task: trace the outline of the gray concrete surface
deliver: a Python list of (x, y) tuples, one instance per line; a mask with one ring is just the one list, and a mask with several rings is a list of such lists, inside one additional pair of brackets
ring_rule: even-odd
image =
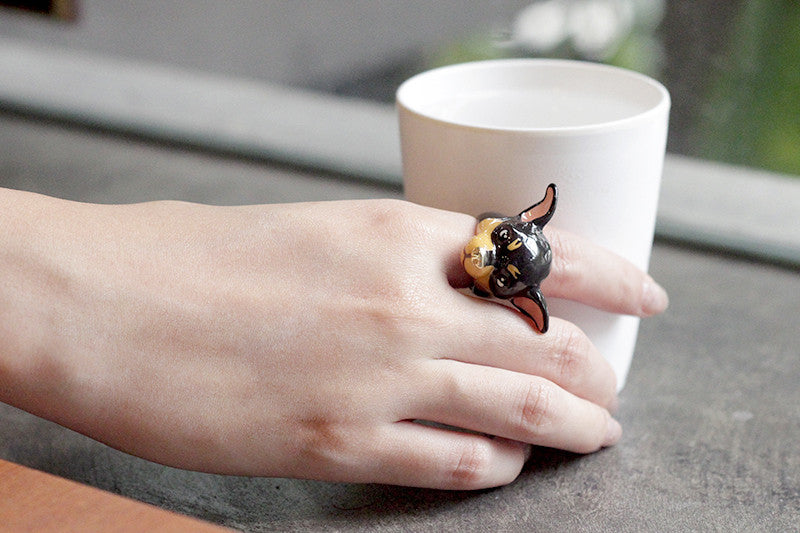
[[(473, 493), (447, 492), (381, 486), (216, 476), (175, 470), (134, 458), (13, 408), (0, 405), (0, 457), (170, 509), (248, 531), (794, 531), (800, 521), (800, 365), (795, 335), (800, 327), (797, 303), (800, 281), (798, 272), (660, 243), (655, 246), (651, 272), (670, 291), (672, 306), (664, 316), (643, 322), (634, 362), (618, 413), (626, 432), (620, 445), (588, 457), (538, 449), (518, 480), (505, 488)], [(217, 203), (279, 202), (312, 199), (398, 196), (398, 191), (277, 166), (136, 141), (0, 114), (0, 186), (20, 188), (86, 201), (123, 202), (168, 198)]]

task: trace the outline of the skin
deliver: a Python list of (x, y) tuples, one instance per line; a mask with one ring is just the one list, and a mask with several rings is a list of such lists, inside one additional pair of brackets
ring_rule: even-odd
[[(169, 202), (117, 205), (83, 204), (0, 188), (0, 368), (0, 399), (132, 454), (174, 467), (219, 473), (394, 484), (449, 489), (476, 489), (508, 484), (518, 476), (533, 444), (586, 454), (618, 442), (622, 430), (611, 414), (616, 404), (614, 372), (577, 327), (553, 317), (549, 333), (540, 336), (517, 311), (455, 291), (471, 282), (459, 262), (459, 252), (475, 231), (474, 218), (391, 200), (225, 207)], [(546, 296), (571, 298), (609, 311), (648, 316), (666, 309), (667, 296), (652, 279), (622, 259), (567, 234), (547, 228), (556, 259), (543, 288)], [(465, 432), (412, 421), (423, 420), (473, 430)]]

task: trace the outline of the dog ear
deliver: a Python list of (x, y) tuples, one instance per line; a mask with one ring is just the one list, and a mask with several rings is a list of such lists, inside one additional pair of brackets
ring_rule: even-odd
[(556, 185), (551, 183), (547, 188), (544, 198), (541, 201), (525, 210), (518, 215), (522, 222), (526, 223), (531, 222), (540, 228), (544, 227), (552, 217), (556, 208), (558, 192)]
[(529, 289), (526, 296), (520, 296), (512, 298), (511, 301), (515, 308), (531, 320), (540, 333), (546, 333), (549, 328), (549, 316), (546, 302), (542, 293), (538, 287), (534, 287)]

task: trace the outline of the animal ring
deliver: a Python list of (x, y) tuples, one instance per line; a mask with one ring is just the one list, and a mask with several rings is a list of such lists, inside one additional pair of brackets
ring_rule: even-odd
[(556, 207), (558, 192), (555, 184), (550, 184), (542, 200), (513, 217), (490, 214), (483, 215), (477, 226), (475, 234), (462, 251), (461, 261), (468, 274), (473, 278), (472, 290), (475, 295), (508, 301), (519, 311), (531, 320), (542, 334), (549, 329), (549, 316), (546, 302), (539, 286), (550, 272), (552, 257), (551, 248), (541, 229), (552, 219)]

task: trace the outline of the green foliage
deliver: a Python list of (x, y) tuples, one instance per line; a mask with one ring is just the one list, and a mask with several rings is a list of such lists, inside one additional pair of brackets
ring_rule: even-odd
[(800, 174), (800, 3), (795, 0), (752, 0), (742, 3), (740, 16), (732, 28), (727, 62), (718, 70), (695, 134), (695, 142), (700, 156), (787, 173)]
[[(727, 52), (722, 58), (708, 58), (708, 93), (702, 95), (703, 101), (701, 112), (682, 134), (689, 137), (693, 156), (766, 169), (783, 173), (800, 175), (800, 0), (744, 0), (737, 3), (739, 11), (729, 29)], [(618, 41), (601, 57), (592, 59), (638, 71), (660, 79), (665, 53), (657, 32), (662, 12), (650, 18), (640, 16), (625, 36)], [(487, 33), (469, 36), (441, 47), (426, 59), (426, 68), (476, 60), (528, 56), (530, 52), (510, 46)], [(568, 40), (543, 53), (548, 57), (583, 59)]]

